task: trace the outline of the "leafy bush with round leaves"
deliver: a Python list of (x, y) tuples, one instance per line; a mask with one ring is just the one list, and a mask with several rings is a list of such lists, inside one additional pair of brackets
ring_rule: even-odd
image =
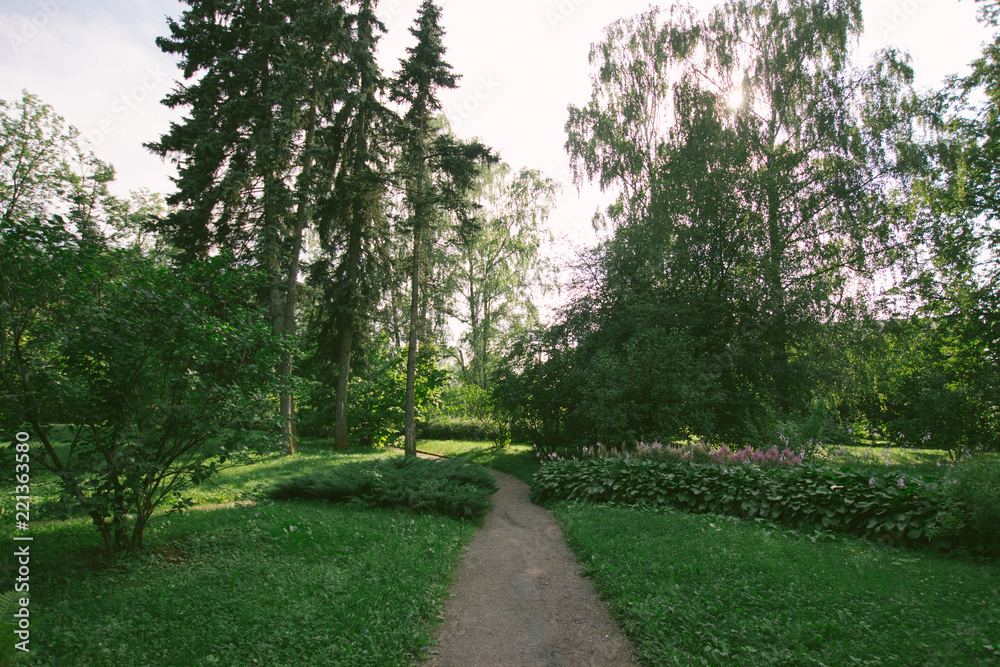
[[(982, 543), (976, 534), (955, 525), (944, 483), (934, 478), (909, 476), (893, 472), (846, 471), (808, 465), (768, 468), (743, 465), (734, 466), (642, 458), (592, 458), (549, 462), (534, 476), (530, 496), (535, 503), (569, 500), (631, 504), (644, 503), (672, 505), (686, 511), (734, 515), (747, 518), (759, 517), (801, 527), (816, 526), (833, 531), (856, 534), (891, 544), (935, 544), (942, 547)], [(996, 493), (975, 480), (988, 479), (972, 471), (962, 487), (967, 494), (977, 493), (983, 507), (998, 503)], [(991, 526), (989, 517), (969, 525)]]

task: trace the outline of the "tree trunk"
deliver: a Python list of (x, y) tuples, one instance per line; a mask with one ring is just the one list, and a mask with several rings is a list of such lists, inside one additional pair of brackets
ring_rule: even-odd
[[(305, 204), (300, 200), (294, 232), (292, 256), (290, 262), (285, 290), (285, 312), (282, 319), (284, 326), (284, 334), (292, 339), (296, 335), (296, 330), (297, 282), (303, 232), (305, 221)], [(283, 433), (286, 439), (286, 453), (293, 456), (297, 450), (297, 445), (294, 420), (294, 396), (290, 391), (281, 395), (281, 412), (283, 427)], [(284, 355), (279, 373), (285, 378), (291, 375), (293, 362), (291, 350)]]
[(394, 342), (397, 349), (402, 346), (402, 338), (401, 333), (402, 327), (399, 316), (399, 310), (397, 307), (400, 301), (400, 295), (394, 280), (391, 292), (391, 322), (393, 333)]
[(468, 298), (470, 317), (469, 321), (470, 329), (470, 346), (472, 353), (472, 357), (470, 361), (473, 380), (476, 385), (483, 387), (481, 379), (481, 368), (482, 360), (479, 352), (481, 335), (479, 313), (479, 299), (481, 295), (477, 295), (475, 285), (474, 265), (470, 256), (469, 263), (469, 291)]
[(488, 385), (488, 372), (490, 359), (489, 354), (489, 347), (492, 334), (491, 328), (492, 316), (491, 309), (492, 303), (492, 299), (485, 296), (485, 294), (481, 294), (482, 305), (481, 307), (482, 315), (480, 348), (479, 353), (481, 359), (480, 363), (481, 369), (481, 388), (485, 391)]
[[(360, 271), (362, 238), (366, 224), (366, 215), (364, 203), (356, 199), (352, 208), (352, 222), (349, 232), (347, 253), (345, 258), (347, 269), (345, 278), (348, 289), (348, 300), (338, 327), (340, 341), (335, 416), (335, 449), (343, 450), (348, 448), (347, 423), (347, 400), (356, 312), (359, 306), (358, 285)], [(365, 165), (363, 157), (359, 157), (359, 169), (363, 170)], [(366, 148), (363, 137), (359, 149)], [(356, 197), (363, 196), (357, 193)]]
[[(282, 320), (283, 334), (291, 338), (296, 335), (297, 315), (297, 283), (303, 236), (308, 216), (308, 196), (309, 178), (313, 162), (312, 157), (309, 151), (314, 141), (318, 98), (318, 94), (314, 94), (310, 111), (310, 119), (303, 147), (303, 166), (298, 180), (300, 184), (292, 241), (293, 245), (286, 279)], [(283, 434), (288, 455), (295, 455), (298, 446), (294, 421), (294, 396), (290, 391), (281, 395), (280, 402)], [(288, 351), (283, 359), (278, 373), (282, 377), (290, 377), (293, 363), (292, 351)]]
[(353, 324), (348, 317), (339, 332), (339, 359), (336, 392), (335, 423), (335, 448), (339, 450), (348, 450), (347, 407), (347, 398), (353, 334)]
[[(339, 450), (346, 450), (348, 445), (347, 402), (354, 331), (361, 301), (359, 282), (362, 258), (362, 244), (369, 221), (368, 202), (370, 182), (365, 177), (361, 191), (354, 187), (351, 216), (346, 255), (346, 272), (347, 302), (338, 323), (339, 341), (335, 415), (335, 447)], [(373, 120), (372, 111), (375, 101), (377, 83), (369, 66), (362, 69), (360, 96), (356, 116), (353, 123), (354, 137), (352, 174), (355, 180), (368, 175), (370, 124)], [(374, 2), (366, 0), (362, 4), (358, 24), (359, 39), (364, 43), (373, 44)]]
[(94, 524), (97, 528), (101, 539), (102, 554), (109, 559), (116, 554), (115, 545), (111, 528), (107, 523), (104, 518), (95, 511), (91, 513)]
[[(404, 441), (405, 457), (416, 457), (415, 393), (416, 358), (418, 342), (419, 302), (418, 289), (422, 239), (422, 227), (419, 214), (415, 216), (414, 230), (413, 261), (411, 271), (411, 289), (410, 322), (407, 361), (407, 377), (405, 407), (405, 422)], [(418, 178), (418, 193), (422, 188), (422, 173)]]
[(405, 407), (404, 449), (406, 457), (416, 457), (415, 388), (416, 358), (418, 345), (418, 325), (420, 317), (419, 283), (424, 219), (426, 215), (424, 197), (424, 173), (423, 154), (417, 162), (418, 169), (415, 182), (416, 202), (414, 208), (413, 251), (411, 273), (411, 292), (409, 336), (407, 362), (407, 377)]
[[(261, 233), (263, 237), (263, 250), (261, 256), (261, 263), (271, 279), (268, 298), (271, 324), (273, 333), (279, 337), (286, 335), (286, 303), (287, 278), (283, 278), (279, 257), (280, 246), (278, 216), (270, 197), (265, 194), (263, 206), (264, 210), (263, 223)], [(295, 453), (291, 435), (292, 420), (290, 395), (282, 394), (279, 398), (279, 412), (281, 423), (282, 438), (285, 443), (286, 452), (290, 455)], [(282, 379), (289, 377), (291, 372), (290, 358), (286, 355), (281, 359), (276, 370), (278, 377)], [(265, 193), (269, 190), (265, 184)]]

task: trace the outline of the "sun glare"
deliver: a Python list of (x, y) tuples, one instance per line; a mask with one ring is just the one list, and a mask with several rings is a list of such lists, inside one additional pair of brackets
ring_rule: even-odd
[(745, 100), (741, 89), (735, 89), (728, 95), (728, 105), (731, 109), (736, 110), (740, 108)]

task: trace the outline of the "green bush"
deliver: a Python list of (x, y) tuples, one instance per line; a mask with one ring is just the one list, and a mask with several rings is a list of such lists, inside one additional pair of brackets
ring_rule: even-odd
[(464, 418), (443, 415), (417, 424), (418, 437), (422, 439), (440, 440), (487, 441), (491, 439), (485, 428), (480, 424)]
[(944, 501), (947, 508), (945, 526), (948, 531), (970, 546), (981, 551), (1000, 552), (1000, 459), (987, 453), (964, 458), (952, 467), (947, 482), (944, 486)]
[(737, 466), (645, 459), (591, 459), (548, 462), (534, 477), (530, 496), (535, 503), (563, 500), (671, 505), (692, 512), (707, 512), (778, 521), (798, 527), (818, 527), (828, 530), (856, 534), (891, 544), (939, 544), (943, 547), (966, 540), (966, 534), (950, 532), (942, 525), (947, 516), (942, 486), (934, 478), (906, 476), (898, 473), (845, 471), (807, 465), (766, 469), (743, 465)]
[(506, 420), (504, 430), (507, 437), (530, 444), (544, 454), (555, 452), (566, 440), (566, 393), (561, 383), (570, 367), (569, 363), (572, 353), (564, 346), (559, 330), (549, 329), (524, 334), (514, 345), (496, 374), (489, 398), (492, 405)]
[[(385, 333), (359, 343), (352, 360), (347, 419), (350, 443), (363, 446), (390, 446), (401, 440), (405, 427), (406, 348), (396, 348)], [(302, 436), (329, 438), (333, 436), (335, 427), (336, 388), (336, 362), (328, 357), (329, 351), (322, 343), (303, 363), (303, 374), (309, 378), (304, 384), (300, 399), (298, 423)], [(439, 355), (434, 345), (421, 345), (417, 358), (415, 401), (416, 418), (420, 420), (434, 408), (449, 373), (439, 365)]]
[[(393, 444), (404, 433), (405, 419), (406, 372), (407, 348), (397, 348), (391, 344), (387, 335), (379, 334), (366, 346), (364, 363), (357, 363), (362, 369), (351, 381), (347, 420), (352, 441), (365, 445), (381, 446)], [(433, 406), (447, 378), (447, 371), (438, 365), (438, 354), (434, 346), (425, 343), (418, 352), (415, 391), (415, 411), (418, 419)]]
[(490, 508), (489, 496), (497, 490), (495, 479), (483, 466), (455, 460), (433, 460), (413, 458), (395, 458), (390, 460), (345, 464), (334, 469), (299, 475), (278, 483), (268, 494), (275, 500), (306, 499), (322, 499), (334, 502), (352, 502), (367, 507), (406, 507), (418, 512), (436, 512), (446, 516), (462, 519), (474, 519), (484, 516)]
[[(5, 389), (0, 405), (0, 432), (30, 432), (32, 468), (47, 470), (59, 480), (65, 513), (82, 512), (90, 516), (106, 557), (141, 549), (145, 528), (156, 509), (178, 492), (213, 476), (220, 466), (246, 455), (248, 449), (265, 451), (280, 444), (276, 396), (292, 389), (292, 383), (275, 372), (291, 341), (274, 335), (263, 308), (252, 298), (268, 281), (263, 271), (239, 265), (229, 251), (181, 265), (136, 246), (125, 248), (95, 232), (81, 234), (78, 223), (55, 216), (12, 221), (0, 235), (0, 385)], [(53, 424), (74, 424), (63, 452), (47, 434)], [(3, 467), (13, 470), (8, 457)]]

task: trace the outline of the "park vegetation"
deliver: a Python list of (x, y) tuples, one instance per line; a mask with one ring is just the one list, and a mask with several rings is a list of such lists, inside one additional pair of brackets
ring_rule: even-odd
[[(837, 602), (838, 620), (814, 615), (793, 593), (760, 593), (785, 575), (759, 571), (755, 551), (794, 559), (792, 586), (806, 586), (806, 562), (905, 546), (925, 571), (990, 579), (992, 566), (943, 560), (994, 557), (1000, 550), (1000, 197), (1000, 9), (981, 1), (981, 20), (997, 33), (966, 74), (917, 91), (909, 57), (890, 48), (861, 63), (856, 44), (863, 29), (860, 0), (727, 0), (704, 14), (682, 5), (621, 18), (591, 47), (592, 96), (569, 105), (565, 144), (576, 183), (595, 182), (616, 200), (594, 216), (602, 240), (578, 256), (560, 288), (569, 296), (548, 322), (540, 321), (536, 298), (558, 284), (543, 248), (559, 187), (538, 170), (506, 165), (496, 149), (452, 133), (438, 97), (460, 79), (449, 63), (439, 5), (423, 0), (397, 71), (383, 72), (375, 55), (383, 33), (376, 0), (187, 1), (156, 44), (179, 59), (183, 77), (162, 103), (185, 114), (146, 148), (178, 166), (175, 192), (111, 194), (115, 173), (52, 108), (30, 93), (0, 104), (0, 419), (3, 475), (14, 470), (14, 434), (28, 431), (42, 502), (33, 506), (53, 538), (52, 554), (80, 554), (91, 542), (119, 588), (84, 569), (37, 580), (42, 597), (69, 585), (95, 594), (60, 603), (39, 664), (188, 664), (199, 655), (223, 664), (301, 664), (294, 646), (316, 645), (345, 664), (404, 664), (428, 654), (430, 627), (452, 564), (496, 487), (482, 463), (533, 481), (532, 498), (553, 508), (615, 613), (650, 665), (685, 660), (766, 664), (813, 659), (846, 664), (867, 645), (841, 641), (850, 624), (897, 627), (903, 604), (879, 591), (881, 615), (860, 602)], [(930, 631), (924, 645), (899, 635), (909, 654), (878, 653), (889, 664), (991, 660), (998, 656), (995, 584), (982, 584), (975, 610), (947, 627), (965, 643), (946, 650)], [(231, 600), (239, 589), (255, 597), (191, 639), (189, 623), (156, 625), (163, 638), (140, 648), (129, 640), (146, 615), (194, 614), (208, 598)], [(719, 632), (678, 591), (690, 583), (720, 611), (734, 589), (745, 608), (788, 606)], [(339, 588), (331, 603), (270, 633), (275, 579), (290, 597), (309, 599), (318, 580)], [(875, 450), (934, 452), (932, 462), (908, 470), (844, 454)], [(732, 553), (743, 574), (709, 591), (699, 567), (725, 569), (709, 552)], [(236, 501), (215, 519), (191, 517), (190, 505)], [(862, 596), (838, 569), (827, 596)], [(656, 574), (621, 554), (676, 563)], [(465, 461), (416, 460), (419, 437), (423, 448)], [(317, 637), (305, 637), (308, 616), (328, 619)], [(103, 619), (108, 644), (93, 639), (91, 619)], [(617, 544), (614, 529), (643, 545), (638, 551)], [(234, 627), (253, 627), (250, 639), (229, 635)], [(866, 568), (872, 580), (885, 576), (885, 564)], [(909, 600), (932, 617), (938, 606)], [(181, 571), (185, 592), (167, 581)]]

